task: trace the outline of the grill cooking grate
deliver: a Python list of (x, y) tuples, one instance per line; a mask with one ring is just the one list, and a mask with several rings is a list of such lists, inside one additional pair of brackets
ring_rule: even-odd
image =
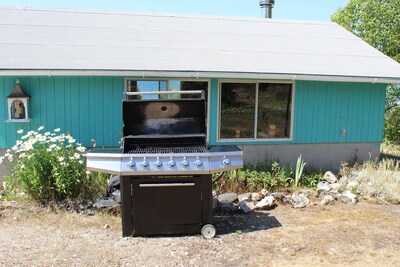
[(204, 153), (209, 151), (204, 147), (148, 147), (146, 148), (136, 148), (127, 152), (130, 154), (148, 154), (167, 153)]

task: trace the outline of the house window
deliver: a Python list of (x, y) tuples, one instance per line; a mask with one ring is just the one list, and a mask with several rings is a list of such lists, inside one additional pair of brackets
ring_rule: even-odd
[(248, 83), (223, 83), (221, 86), (221, 117), (220, 138), (254, 138), (254, 124), (256, 85)]
[(291, 129), (292, 91), (292, 84), (288, 83), (243, 82), (222, 82), (220, 88), (220, 127), (219, 138), (224, 139), (238, 138), (247, 139), (285, 139), (290, 138)]
[[(127, 82), (127, 92), (151, 92), (174, 91), (182, 91), (203, 90), (205, 93), (205, 97), (207, 100), (208, 86), (208, 81), (193, 81), (171, 80), (133, 80), (129, 79)], [(131, 96), (129, 97), (136, 100), (137, 98), (144, 99), (169, 99), (192, 98), (196, 98), (201, 96), (197, 94), (158, 94), (149, 94), (151, 95)]]

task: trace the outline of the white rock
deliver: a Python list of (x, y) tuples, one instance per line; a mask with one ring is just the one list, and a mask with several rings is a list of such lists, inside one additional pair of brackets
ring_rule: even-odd
[(243, 200), (239, 202), (239, 207), (244, 211), (242, 212), (248, 213), (255, 209), (255, 205), (250, 201)]
[(226, 194), (222, 194), (218, 196), (218, 201), (221, 203), (232, 203), (237, 199), (238, 195), (235, 193), (224, 193)]
[(341, 198), (342, 202), (346, 203), (350, 203), (355, 204), (359, 201), (358, 200), (357, 196), (349, 191), (345, 191), (341, 196)]
[(266, 196), (259, 202), (255, 205), (255, 208), (258, 209), (267, 209), (273, 207), (275, 204), (276, 199), (272, 196)]
[(310, 201), (304, 194), (300, 194), (294, 193), (292, 195), (292, 200), (291, 198), (293, 208), (303, 208), (307, 206), (310, 202)]
[(336, 194), (337, 193), (339, 192), (339, 189), (341, 185), (338, 183), (332, 183), (334, 184), (330, 184), (331, 190), (331, 192)]
[(347, 185), (346, 187), (352, 189), (350, 188), (358, 187), (359, 183), (356, 181), (350, 181)]
[(309, 197), (311, 192), (310, 189), (301, 189), (299, 195), (303, 195), (308, 198)]
[(332, 189), (331, 185), (326, 182), (319, 182), (317, 185), (317, 191), (319, 195), (322, 192), (328, 192)]
[(324, 180), (331, 184), (335, 183), (337, 180), (336, 176), (332, 173), (332, 172), (328, 171), (324, 174)]
[(335, 203), (335, 199), (331, 196), (329, 195), (325, 195), (327, 196), (324, 196), (320, 203), (322, 205), (330, 205)]
[(268, 195), (269, 195), (269, 191), (265, 189), (263, 189), (260, 191), (260, 195), (261, 193), (264, 197)]
[(117, 206), (119, 204), (114, 199), (107, 197), (100, 199), (95, 203), (93, 205), (94, 208), (98, 208), (109, 207)]
[(255, 202), (262, 200), (264, 197), (262, 194), (255, 192), (256, 193), (251, 193), (251, 200)]
[(237, 197), (239, 202), (244, 201), (242, 200), (247, 201), (251, 201), (251, 193), (245, 193), (238, 195), (238, 197)]
[(328, 185), (333, 189), (331, 190), (336, 190), (334, 189), (338, 190), (340, 188), (341, 184), (339, 183), (335, 183)]

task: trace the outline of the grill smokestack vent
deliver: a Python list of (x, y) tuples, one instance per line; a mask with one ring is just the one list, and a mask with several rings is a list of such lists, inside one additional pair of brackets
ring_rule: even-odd
[(265, 18), (272, 18), (272, 8), (274, 7), (275, 1), (276, 0), (260, 0), (259, 4), (261, 8), (264, 8), (265, 10)]

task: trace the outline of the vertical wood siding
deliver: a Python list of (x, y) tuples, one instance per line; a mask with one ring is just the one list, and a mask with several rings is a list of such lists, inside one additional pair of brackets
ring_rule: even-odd
[(61, 132), (69, 132), (80, 142), (88, 146), (92, 146), (91, 139), (96, 140), (98, 146), (117, 146), (120, 139), (120, 132), (122, 129), (122, 112), (121, 107), (122, 95), (124, 88), (124, 77), (20, 77), (20, 84), (24, 91), (31, 96), (30, 101), (30, 112), (31, 122), (27, 123), (6, 123), (8, 116), (6, 96), (10, 94), (15, 84), (16, 77), (0, 77), (0, 95), (3, 99), (3, 104), (0, 110), (0, 148), (6, 148), (12, 146), (15, 142), (17, 137), (16, 130), (21, 129), (27, 131), (36, 129), (41, 125), (45, 126), (45, 129), (50, 131), (56, 128), (61, 128)]
[[(385, 92), (386, 86), (383, 84), (359, 83), (343, 83), (299, 81), (296, 84), (296, 94), (294, 114), (294, 134), (293, 143), (326, 143), (349, 142), (382, 142), (383, 126), (385, 99)], [(342, 129), (346, 129), (347, 135), (342, 137)]]

